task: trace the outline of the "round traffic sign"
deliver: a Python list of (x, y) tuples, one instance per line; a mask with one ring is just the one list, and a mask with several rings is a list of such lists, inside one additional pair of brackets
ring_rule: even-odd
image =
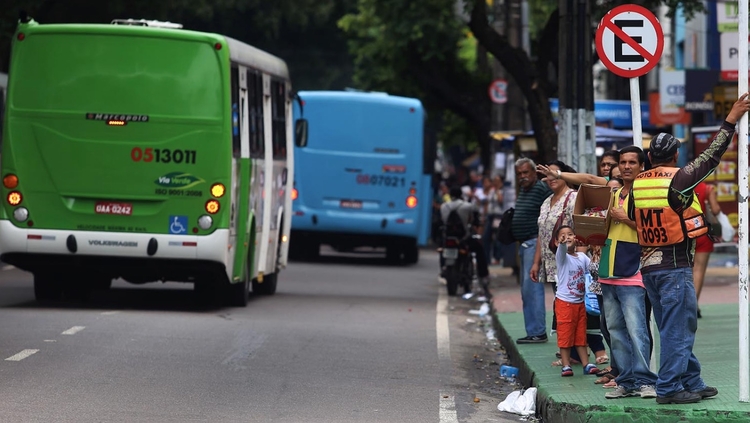
[(497, 79), (492, 82), (489, 87), (488, 91), (490, 98), (494, 103), (499, 104), (503, 104), (507, 102), (507, 80)]
[(646, 8), (633, 4), (625, 4), (612, 9), (603, 17), (596, 32), (596, 47), (599, 57), (604, 65), (612, 72), (619, 76), (630, 78), (638, 77), (646, 74), (657, 65), (663, 51), (664, 45), (663, 31), (657, 18)]

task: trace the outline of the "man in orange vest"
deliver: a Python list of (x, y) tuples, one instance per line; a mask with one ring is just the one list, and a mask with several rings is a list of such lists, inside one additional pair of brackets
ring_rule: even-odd
[(660, 368), (656, 384), (657, 404), (675, 404), (693, 403), (718, 394), (718, 389), (706, 385), (701, 377), (701, 366), (692, 351), (697, 327), (697, 306), (692, 273), (695, 244), (695, 238), (707, 232), (707, 226), (699, 203), (693, 190), (695, 186), (703, 180), (718, 166), (734, 135), (736, 122), (750, 109), (750, 101), (746, 92), (735, 103), (709, 147), (696, 158), (681, 169), (676, 167), (680, 141), (671, 135), (662, 132), (651, 141), (649, 155), (653, 168), (640, 173), (634, 180), (628, 216), (635, 222), (639, 243), (642, 247), (641, 268), (644, 284), (651, 302), (661, 341)]

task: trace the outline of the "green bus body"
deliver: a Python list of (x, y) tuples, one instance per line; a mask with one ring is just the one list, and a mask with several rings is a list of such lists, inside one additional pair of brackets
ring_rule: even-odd
[(54, 298), (68, 285), (107, 284), (117, 277), (136, 283), (160, 280), (194, 282), (197, 287), (221, 286), (228, 291), (232, 302), (245, 306), (250, 282), (259, 293), (274, 294), (278, 270), (285, 265), (288, 231), (283, 210), (290, 205), (291, 186), (287, 188), (287, 161), (292, 162), (290, 81), (285, 62), (264, 52), (221, 35), (182, 30), (128, 25), (40, 24), (20, 24), (12, 45), (2, 150), (3, 204), (0, 219), (0, 259), (34, 273), (37, 298)]

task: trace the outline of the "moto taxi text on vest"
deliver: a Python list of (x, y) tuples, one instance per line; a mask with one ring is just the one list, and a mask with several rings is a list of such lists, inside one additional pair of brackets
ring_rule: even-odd
[(640, 246), (657, 247), (678, 244), (684, 240), (686, 235), (690, 238), (696, 238), (708, 232), (708, 228), (697, 197), (694, 192), (692, 204), (684, 210), (681, 216), (670, 207), (668, 200), (669, 187), (673, 177), (680, 168), (666, 167), (659, 167), (642, 172), (637, 176), (633, 186), (633, 195), (635, 202), (635, 219)]

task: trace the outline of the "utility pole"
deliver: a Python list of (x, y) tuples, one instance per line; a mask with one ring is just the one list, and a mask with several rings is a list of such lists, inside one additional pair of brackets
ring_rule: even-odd
[(558, 125), (559, 129), (558, 158), (579, 172), (597, 174), (595, 147), (595, 122), (593, 108), (593, 84), (591, 24), (591, 18), (588, 0), (559, 0), (560, 19), (559, 32), (559, 55), (560, 73), (558, 77), (559, 95), (559, 110)]

